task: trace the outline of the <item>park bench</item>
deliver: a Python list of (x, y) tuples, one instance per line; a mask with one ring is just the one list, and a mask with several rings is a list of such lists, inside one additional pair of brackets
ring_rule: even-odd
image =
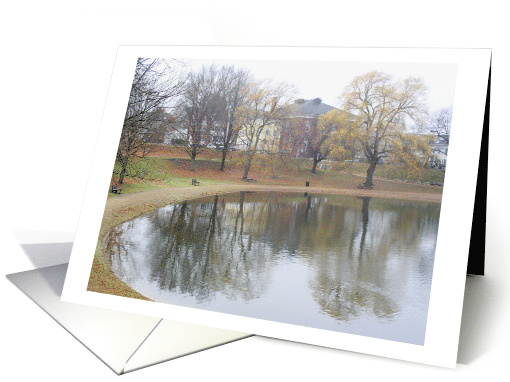
[(250, 182), (255, 182), (258, 180), (251, 178), (246, 178), (245, 181)]
[(120, 194), (122, 190), (122, 187), (117, 184), (113, 184), (112, 187), (112, 193), (116, 193)]
[(200, 184), (199, 180), (198, 182), (197, 179), (192, 179), (192, 185), (195, 186), (199, 186)]
[(356, 187), (359, 189), (361, 189), (372, 190), (373, 188), (373, 186), (368, 186), (364, 184), (360, 184)]

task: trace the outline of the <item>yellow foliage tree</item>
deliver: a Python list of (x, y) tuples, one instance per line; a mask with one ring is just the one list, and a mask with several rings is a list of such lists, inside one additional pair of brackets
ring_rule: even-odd
[(329, 141), (333, 132), (340, 128), (343, 121), (342, 113), (338, 109), (334, 109), (327, 113), (320, 115), (318, 119), (316, 128), (312, 130), (311, 134), (307, 138), (307, 142), (308, 150), (312, 157), (313, 161), (312, 173), (316, 173), (317, 164), (327, 158), (331, 150), (331, 146)]
[(245, 167), (242, 179), (244, 180), (248, 179), (248, 174), (250, 170), (253, 159), (259, 148), (259, 144), (263, 132), (270, 128), (276, 128), (279, 122), (285, 115), (285, 108), (290, 102), (294, 95), (295, 91), (294, 86), (283, 82), (275, 84), (270, 81), (259, 81), (250, 83), (244, 89), (244, 94), (246, 101), (237, 111), (237, 117), (239, 122), (242, 127), (239, 136), (240, 141), (243, 143), (246, 149), (246, 156)]
[(390, 75), (377, 71), (373, 71), (357, 77), (348, 85), (341, 97), (343, 114), (342, 128), (335, 131), (331, 139), (332, 153), (336, 157), (345, 158), (350, 154), (357, 152), (362, 153), (369, 164), (365, 181), (360, 187), (365, 188), (373, 188), (373, 175), (377, 165), (382, 159), (391, 157), (408, 166), (419, 166), (421, 158), (427, 158), (430, 150), (428, 143), (430, 137), (419, 134), (427, 115), (426, 98), (427, 90), (422, 80), (415, 77), (411, 77), (400, 80), (394, 80)]

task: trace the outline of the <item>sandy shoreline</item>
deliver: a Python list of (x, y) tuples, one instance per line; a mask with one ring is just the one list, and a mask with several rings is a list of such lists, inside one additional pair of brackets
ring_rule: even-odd
[(109, 230), (120, 224), (172, 203), (207, 196), (244, 191), (268, 191), (322, 193), (345, 195), (351, 196), (374, 197), (410, 200), (441, 203), (442, 194), (434, 193), (395, 192), (377, 190), (342, 189), (334, 188), (287, 186), (270, 186), (245, 183), (231, 184), (177, 188), (169, 188), (116, 196), (107, 199), (88, 287), (88, 291), (118, 295), (135, 298), (146, 299), (145, 297), (134, 291), (116, 277), (105, 260), (102, 248), (103, 239)]

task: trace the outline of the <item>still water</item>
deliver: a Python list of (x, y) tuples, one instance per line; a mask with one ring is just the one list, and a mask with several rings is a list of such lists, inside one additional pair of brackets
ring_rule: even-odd
[(114, 228), (105, 239), (105, 251), (115, 274), (135, 290), (155, 301), (237, 315), (422, 345), (424, 341), (440, 209), (440, 204), (363, 197), (269, 192), (243, 192), (197, 199), (170, 205)]

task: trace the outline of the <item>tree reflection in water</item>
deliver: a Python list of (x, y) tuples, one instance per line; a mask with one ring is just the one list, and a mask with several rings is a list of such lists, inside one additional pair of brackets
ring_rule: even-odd
[[(113, 229), (103, 242), (110, 257), (110, 265), (119, 278), (131, 285), (136, 285), (139, 280), (158, 287), (153, 299), (162, 293), (174, 293), (194, 298), (197, 304), (212, 303), (221, 296), (230, 301), (240, 300), (247, 304), (265, 299), (270, 301), (276, 292), (272, 285), (282, 285), (282, 277), (289, 277), (284, 283), (308, 286), (310, 299), (316, 305), (303, 308), (345, 323), (367, 317), (389, 322), (411, 306), (426, 318), (433, 265), (440, 205), (364, 197), (358, 198), (333, 195), (290, 194), (270, 192), (242, 193), (204, 198), (171, 205)], [(286, 273), (285, 266), (302, 268), (299, 279), (290, 279), (290, 271)], [(288, 295), (288, 304), (304, 303), (304, 296)], [(285, 305), (268, 309), (286, 310)]]
[[(341, 274), (332, 274), (326, 273), (324, 268), (320, 268), (316, 282), (311, 284), (313, 289), (313, 293), (323, 312), (338, 320), (347, 321), (351, 319), (359, 317), (362, 311), (376, 316), (381, 319), (390, 319), (399, 309), (397, 304), (381, 290), (377, 290), (375, 286), (365, 283), (342, 282)], [(351, 239), (349, 243), (349, 257), (353, 259), (355, 248), (357, 253), (358, 263), (358, 278), (363, 279), (363, 260), (365, 253), (365, 247), (369, 222), (369, 207), (370, 197), (362, 197), (361, 220), (361, 226), (359, 230), (353, 230), (351, 234)], [(360, 236), (358, 245), (355, 244), (356, 236)]]

